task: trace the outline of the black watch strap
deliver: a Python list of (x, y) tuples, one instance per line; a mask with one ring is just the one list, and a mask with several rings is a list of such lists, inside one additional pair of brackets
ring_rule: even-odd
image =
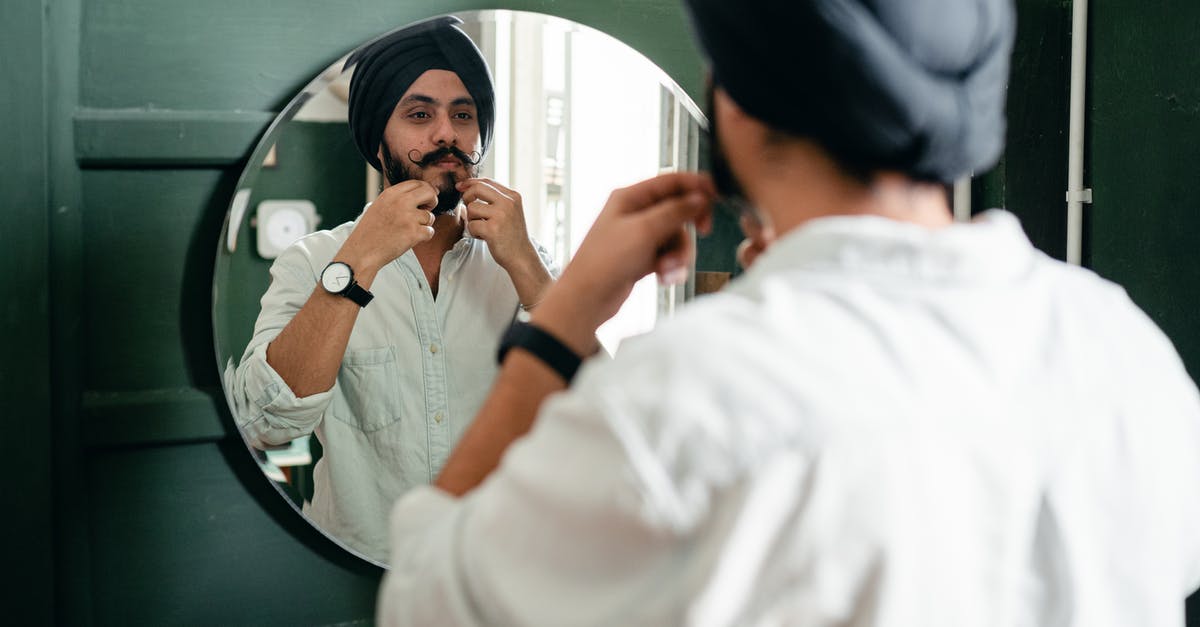
[(362, 288), (357, 282), (353, 282), (340, 294), (351, 300), (360, 306), (360, 308), (365, 307), (374, 297), (371, 292)]
[(569, 384), (580, 366), (582, 361), (580, 357), (551, 334), (531, 324), (515, 320), (502, 338), (497, 357), (498, 363), (502, 364), (507, 353), (512, 347), (520, 347), (539, 359), (555, 371)]

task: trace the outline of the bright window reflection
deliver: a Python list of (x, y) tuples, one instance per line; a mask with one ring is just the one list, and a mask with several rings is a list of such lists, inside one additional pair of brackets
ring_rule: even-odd
[[(492, 22), (485, 21), (479, 40), (495, 72), (497, 97), (496, 151), (484, 166), (485, 175), (508, 182), (523, 195), (527, 223), (534, 238), (549, 249), (563, 265), (572, 256), (613, 189), (626, 186), (682, 164), (694, 168), (694, 147), (678, 139), (676, 90), (659, 69), (634, 50), (597, 31), (553, 18), (531, 19), (525, 13), (515, 20), (510, 12), (496, 11)], [(614, 353), (622, 339), (651, 330), (658, 314), (660, 297), (654, 277), (648, 277), (638, 284), (620, 312), (597, 332), (606, 350)], [(522, 72), (520, 68), (541, 66), (542, 72)], [(534, 103), (514, 109), (509, 102)], [(685, 138), (694, 121), (682, 129)]]

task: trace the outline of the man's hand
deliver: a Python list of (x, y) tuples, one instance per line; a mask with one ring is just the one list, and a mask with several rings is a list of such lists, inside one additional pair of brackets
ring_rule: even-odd
[(437, 205), (437, 190), (427, 182), (418, 180), (409, 180), (386, 188), (370, 206), (335, 258), (347, 262), (354, 268), (356, 275), (374, 274), (377, 270), (405, 253), (417, 244), (431, 239), (434, 233), (432, 209)]
[(694, 173), (674, 173), (663, 175), (614, 191), (557, 284), (550, 290), (542, 307), (534, 312), (533, 320), (581, 354), (588, 354), (594, 345), (594, 333), (600, 324), (612, 317), (628, 296), (636, 282), (651, 272), (657, 272), (664, 283), (681, 283), (694, 254), (694, 245), (686, 226), (692, 222), (702, 234), (711, 229), (711, 206), (716, 192), (708, 175)]
[(527, 231), (521, 198), (519, 193), (486, 178), (475, 178), (459, 182), (457, 187), (463, 194), (462, 199), (466, 208), (467, 227), (471, 235), (485, 241), (492, 256), (508, 274), (518, 294), (520, 302), (526, 307), (539, 303), (552, 278), (535, 249)]
[(458, 182), (457, 189), (463, 193), (462, 199), (466, 209), (467, 227), (471, 235), (487, 242), (490, 252), (499, 265), (511, 272), (523, 264), (541, 264), (527, 232), (521, 197), (519, 193), (492, 180), (484, 178), (474, 178)]

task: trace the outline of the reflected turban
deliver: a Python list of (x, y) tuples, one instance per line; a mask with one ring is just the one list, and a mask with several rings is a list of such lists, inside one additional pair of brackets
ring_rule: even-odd
[(746, 0), (686, 0), (697, 37), (708, 57), (713, 80), (747, 113), (779, 131), (812, 139), (838, 159), (856, 169), (901, 171), (917, 179), (947, 181), (994, 165), (1003, 148), (1005, 125), (1004, 103), (1016, 20), (1010, 0)]
[(485, 153), (490, 142), (494, 119), (494, 93), (490, 73), (480, 50), (458, 26), (462, 21), (455, 17), (440, 17), (394, 31), (362, 46), (348, 57), (345, 68), (354, 67), (349, 94), (349, 125), (356, 145), (368, 163), (377, 170), (381, 170), (378, 152), (386, 125), (397, 104), (415, 80), (428, 70), (436, 69), (454, 72), (461, 79), (475, 103), (480, 131), (480, 153)]

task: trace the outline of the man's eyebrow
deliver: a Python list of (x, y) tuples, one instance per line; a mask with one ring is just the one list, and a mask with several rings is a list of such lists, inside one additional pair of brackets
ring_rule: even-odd
[[(417, 102), (434, 105), (439, 104), (439, 101), (433, 97), (421, 94), (412, 94), (405, 97), (400, 103), (402, 105), (408, 105)], [(470, 106), (475, 106), (474, 100), (469, 97), (460, 97), (451, 101), (450, 106), (459, 106), (463, 105)]]
[(437, 100), (429, 96), (420, 94), (412, 94), (407, 96), (401, 101), (400, 105), (407, 105), (416, 102), (431, 104), (438, 104)]

